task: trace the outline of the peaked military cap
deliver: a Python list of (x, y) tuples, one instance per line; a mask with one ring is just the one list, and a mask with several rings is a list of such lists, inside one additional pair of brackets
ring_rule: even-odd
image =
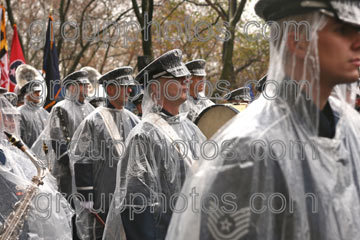
[(181, 60), (182, 60), (182, 52), (178, 48), (173, 50), (169, 51), (164, 54), (153, 61), (144, 68), (139, 72), (135, 79), (140, 83), (144, 84), (145, 80), (157, 79), (161, 77), (172, 78), (177, 78), (189, 76), (191, 75), (189, 71)]
[(250, 90), (248, 87), (243, 87), (236, 89), (226, 94), (223, 98), (228, 101), (245, 101), (249, 102), (251, 101)]
[(106, 73), (98, 80), (99, 84), (102, 84), (108, 81), (114, 81), (118, 82), (119, 85), (136, 85), (134, 80), (131, 74), (133, 73), (133, 71), (132, 67), (126, 66), (125, 67), (121, 67), (114, 70), (112, 70)]
[(16, 94), (12, 92), (6, 92), (4, 95), (5, 98), (15, 107), (16, 107), (18, 102), (18, 98)]
[(142, 103), (142, 102), (144, 95), (142, 88), (140, 91), (138, 91), (135, 95), (134, 93), (134, 97), (133, 95), (131, 100), (132, 102), (132, 103), (136, 105), (137, 104)]
[(76, 71), (70, 74), (63, 79), (62, 84), (65, 85), (71, 82), (75, 82), (83, 84), (90, 84), (90, 82), (88, 78), (88, 72), (83, 70), (78, 70), (80, 71)]
[(298, 15), (308, 13), (314, 11), (319, 11), (329, 16), (334, 17), (342, 21), (349, 23), (353, 25), (360, 26), (359, 18), (360, 16), (360, 2), (357, 0), (259, 0), (255, 7), (256, 14), (266, 21), (280, 20), (279, 19), (294, 15)]
[(186, 63), (185, 65), (193, 76), (206, 76), (205, 66), (206, 62), (205, 60), (201, 59), (195, 59), (197, 60), (193, 60)]
[(15, 75), (17, 83), (15, 92), (19, 95), (24, 95), (32, 91), (41, 91), (43, 88), (42, 83), (45, 87), (46, 86), (44, 78), (38, 70), (32, 66), (27, 64), (21, 64), (16, 70)]

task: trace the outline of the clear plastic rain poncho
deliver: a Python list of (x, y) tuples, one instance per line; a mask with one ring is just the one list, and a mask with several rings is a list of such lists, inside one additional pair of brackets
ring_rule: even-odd
[[(33, 186), (31, 179), (38, 174), (36, 168), (29, 158), (24, 153), (10, 143), (2, 132), (5, 131), (19, 138), (19, 123), (20, 113), (2, 96), (0, 96), (0, 109), (1, 113), (0, 134), (0, 200), (1, 204), (0, 211), (0, 236), (4, 238), (3, 234), (10, 228), (4, 226), (6, 220), (9, 221), (11, 213), (15, 211), (14, 204), (25, 199), (26, 192), (30, 191), (30, 187)], [(15, 214), (23, 221), (16, 228), (19, 232), (15, 234), (15, 239), (72, 239), (71, 232), (71, 220), (72, 212), (70, 206), (62, 195), (56, 190), (55, 179), (47, 172), (44, 179), (44, 184), (39, 187), (33, 187), (35, 195), (27, 201), (26, 200), (29, 210), (24, 214), (28, 217), (20, 218), (20, 214)]]
[(148, 88), (144, 93), (144, 98), (142, 103), (143, 115), (141, 122), (132, 130), (126, 141), (126, 150), (117, 167), (117, 179), (114, 197), (108, 216), (104, 233), (104, 239), (126, 239), (124, 233), (133, 238), (161, 238), (165, 236), (172, 212), (169, 204), (174, 204), (187, 174), (191, 172), (192, 165), (199, 158), (200, 146), (205, 140), (205, 136), (201, 132), (184, 114), (172, 116), (162, 110), (162, 105), (154, 92), (150, 93)]
[(38, 70), (31, 66), (26, 64), (23, 64), (17, 68), (16, 74), (17, 84), (15, 90), (19, 95), (23, 96), (24, 100), (24, 105), (18, 108), (21, 116), (20, 121), (21, 138), (25, 144), (30, 148), (44, 128), (49, 114), (43, 107), (47, 96), (47, 92), (46, 83), (44, 79)]
[[(65, 99), (57, 103), (52, 109), (48, 118), (48, 120), (44, 129), (31, 148), (33, 152), (39, 156), (41, 160), (48, 163), (53, 175), (57, 178), (59, 189), (59, 191), (71, 195), (71, 177), (69, 164), (68, 151), (69, 144), (74, 133), (80, 124), (94, 109), (86, 100), (82, 103), (77, 100), (77, 93), (70, 93), (67, 88)], [(48, 150), (45, 152), (44, 143)]]
[[(19, 206), (28, 205), (28, 210), (22, 218), (22, 223), (20, 223), (16, 229), (20, 230), (14, 239), (42, 239), (46, 240), (57, 239), (61, 239), (68, 240), (72, 239), (71, 220), (72, 212), (69, 205), (64, 197), (60, 193), (55, 191), (46, 184), (32, 189), (37, 193), (29, 200), (25, 202), (26, 191), (31, 192), (30, 188), (34, 185), (30, 181), (11, 172), (0, 164), (0, 198), (1, 202), (0, 213), (0, 226), (4, 226), (6, 221), (12, 212), (16, 213), (17, 208), (14, 208), (14, 204), (19, 202)], [(0, 236), (5, 232), (8, 228), (0, 229)], [(16, 216), (21, 216), (20, 214), (16, 214)]]
[[(94, 111), (80, 124), (72, 139), (69, 157), (73, 180), (73, 194), (81, 195), (75, 203), (76, 215), (76, 221), (78, 234), (81, 239), (90, 239), (101, 238), (105, 227), (101, 220), (105, 223), (116, 184), (116, 168), (119, 160), (125, 149), (125, 141), (130, 132), (139, 121), (138, 117), (126, 109), (118, 109), (106, 107), (99, 107)], [(88, 208), (83, 207), (87, 204)], [(117, 149), (120, 149), (120, 154)]]
[(17, 148), (10, 143), (4, 133), (5, 131), (19, 138), (20, 138), (20, 114), (18, 110), (2, 95), (0, 95), (0, 146), (6, 156), (13, 160), (9, 161), (2, 165), (6, 166), (14, 172), (14, 174), (24, 177), (30, 181), (35, 174), (36, 176), (36, 168), (28, 158)]
[[(296, 44), (287, 41), (286, 34), (280, 35), (279, 41), (270, 42), (270, 62), (265, 92), (243, 112), (235, 117), (212, 138), (219, 148), (210, 147), (204, 150), (208, 156), (217, 155), (213, 160), (201, 159), (200, 170), (190, 179), (186, 181), (176, 207), (177, 211), (173, 215), (166, 239), (172, 240), (183, 239), (248, 239), (337, 240), (360, 239), (360, 194), (359, 190), (360, 156), (360, 116), (346, 100), (346, 89), (356, 77), (356, 66), (349, 63), (349, 58), (358, 56), (360, 35), (352, 26), (343, 25), (318, 12), (305, 14), (305, 19), (311, 27), (309, 40), (306, 45), (302, 40)], [(340, 83), (342, 78), (347, 79), (348, 83), (336, 86), (333, 90), (334, 97), (329, 98), (322, 111), (317, 110), (321, 102), (319, 92), (325, 93), (328, 85), (322, 81), (338, 79)], [(328, 41), (331, 47), (326, 46), (326, 38), (332, 35), (337, 41), (341, 40), (348, 52), (354, 46), (353, 55), (344, 56), (337, 47), (340, 42)], [(354, 6), (348, 10), (354, 16), (359, 16), (359, 8)], [(338, 54), (333, 58), (327, 59), (320, 55), (325, 52)], [(334, 68), (325, 66), (339, 59), (344, 60)], [(294, 52), (304, 57), (300, 62)], [(349, 48), (349, 42), (355, 45)]]
[(46, 122), (48, 118), (49, 114), (43, 107), (46, 97), (46, 92), (41, 90), (40, 97), (42, 98), (39, 103), (35, 103), (27, 100), (27, 95), (32, 95), (32, 92), (27, 93), (25, 96), (25, 104), (18, 108), (21, 116), (20, 121), (20, 129), (21, 137), (25, 144), (31, 149), (32, 144), (34, 143), (45, 127)]

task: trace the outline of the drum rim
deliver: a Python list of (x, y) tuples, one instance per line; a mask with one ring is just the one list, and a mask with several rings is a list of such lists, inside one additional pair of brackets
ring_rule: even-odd
[(238, 113), (240, 113), (240, 111), (233, 107), (229, 105), (221, 104), (214, 104), (216, 105), (212, 105), (208, 107), (207, 107), (201, 111), (201, 112), (196, 118), (194, 122), (195, 126), (196, 124), (197, 126), (200, 119), (205, 113), (205, 111), (207, 111), (209, 109), (214, 108), (220, 106), (228, 107), (229, 108), (233, 110)]

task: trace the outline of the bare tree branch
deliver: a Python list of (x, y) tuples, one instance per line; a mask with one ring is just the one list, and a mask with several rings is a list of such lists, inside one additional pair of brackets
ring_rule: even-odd
[(215, 5), (215, 4), (210, 1), (212, 0), (205, 0), (210, 6), (211, 7), (216, 11), (221, 18), (225, 21), (227, 20), (227, 15), (225, 14), (224, 13), (222, 10), (217, 7), (217, 5)]
[[(220, 16), (217, 16), (216, 20), (212, 23), (211, 22), (211, 26), (213, 26), (217, 24), (220, 18)], [(208, 29), (209, 28), (203, 28), (202, 30), (198, 32), (198, 35), (202, 34), (204, 31)]]
[(229, 15), (226, 13), (226, 12), (218, 2), (217, 0), (216, 1), (215, 5), (220, 9), (220, 10), (224, 15), (225, 16)]
[[(106, 59), (107, 60), (110, 48), (112, 47), (111, 42), (110, 42), (107, 47), (103, 60), (103, 62), (100, 69), (100, 73), (102, 73), (106, 63)], [(114, 36), (115, 32), (116, 31), (114, 31), (111, 36), (111, 38)]]
[(241, 0), (240, 5), (237, 7), (233, 20), (231, 20), (237, 23), (240, 19), (245, 7), (247, 0)]
[[(81, 59), (86, 51), (90, 46), (91, 45), (91, 41), (88, 41), (81, 50), (76, 56), (68, 72), (74, 72)], [(134, 8), (130, 8), (123, 12), (111, 23), (97, 33), (96, 36), (100, 35), (106, 31), (111, 27), (117, 23), (118, 21), (130, 11)]]
[(209, 4), (198, 3), (192, 0), (187, 0), (185, 1), (193, 4), (197, 6), (206, 7), (210, 6), (209, 5)]
[[(212, 23), (211, 22), (211, 26), (212, 26), (216, 25), (218, 21), (220, 18), (220, 16), (217, 16), (216, 20)], [(201, 29), (198, 33), (198, 35), (202, 34), (204, 31), (208, 29), (209, 28), (205, 28)], [(186, 48), (188, 44), (189, 44), (193, 41), (190, 40), (190, 41), (185, 42), (183, 47)]]
[(87, 5), (83, 8), (83, 10), (81, 14), (80, 23), (80, 44), (82, 48), (83, 46), (83, 36), (82, 38), (83, 32), (83, 24), (84, 16), (86, 11), (95, 0), (90, 0), (92, 1), (89, 1)]
[(217, 44), (217, 41), (214, 41), (213, 45), (210, 49), (207, 54), (206, 53), (204, 58), (206, 61), (209, 57), (211, 53), (213, 53), (214, 50)]
[[(29, 60), (28, 58), (29, 62), (32, 62), (38, 54), (39, 54), (41, 49), (37, 49), (39, 50), (36, 50), (33, 54)], [(42, 66), (41, 67), (42, 69)]]
[(235, 70), (235, 75), (237, 75), (244, 70), (254, 63), (261, 60), (261, 57), (255, 57), (257, 58), (252, 58), (247, 61), (246, 63), (239, 67)]
[(140, 15), (139, 7), (136, 1), (137, 0), (132, 0), (132, 3), (135, 14), (139, 22), (141, 27), (143, 27), (143, 22), (144, 22), (141, 13)]
[(183, 4), (186, 0), (183, 0), (175, 6), (171, 11), (163, 20), (160, 24), (162, 26), (165, 21), (174, 13), (179, 6)]
[[(64, 8), (65, 0), (61, 0), (60, 5), (59, 11), (60, 17), (60, 21), (61, 27), (64, 23), (66, 18), (66, 16), (68, 12), (71, 0), (67, 0), (65, 8), (65, 11)], [(57, 51), (59, 59), (60, 58), (63, 42), (63, 38), (61, 37), (60, 36), (57, 47), (58, 45)]]
[(97, 46), (92, 53), (89, 58), (89, 59), (85, 64), (85, 66), (88, 66), (93, 59), (93, 58), (98, 51), (98, 49), (99, 49), (101, 45), (99, 44), (97, 44)]

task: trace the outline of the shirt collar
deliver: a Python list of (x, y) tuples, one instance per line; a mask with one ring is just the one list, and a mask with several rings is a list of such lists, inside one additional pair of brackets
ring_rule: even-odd
[(107, 98), (106, 100), (106, 105), (104, 105), (108, 108), (112, 109), (116, 109), (110, 102)]
[(160, 117), (161, 115), (164, 119), (170, 123), (175, 123), (180, 121), (180, 114), (174, 115), (173, 115), (166, 110), (162, 108), (160, 112), (159, 111)]
[[(280, 88), (280, 98), (287, 102), (289, 106), (295, 113), (298, 118), (308, 126), (316, 131), (315, 127), (317, 126), (317, 135), (320, 137), (331, 138), (335, 138), (336, 129), (336, 125), (339, 119), (335, 115), (331, 107), (329, 102), (327, 102), (324, 108), (321, 111), (310, 98), (305, 95), (307, 94), (302, 92), (295, 94), (297, 86), (293, 85), (287, 85), (292, 88)], [(281, 91), (285, 89), (288, 91)], [(285, 82), (282, 84), (286, 84)]]
[(324, 108), (319, 114), (319, 123), (318, 134), (320, 137), (333, 138), (335, 137), (336, 130), (336, 126), (339, 119), (335, 115), (329, 103), (330, 102), (327, 102)]
[(161, 110), (162, 114), (163, 113), (167, 116), (169, 117), (173, 117), (175, 115), (173, 115), (163, 108)]

